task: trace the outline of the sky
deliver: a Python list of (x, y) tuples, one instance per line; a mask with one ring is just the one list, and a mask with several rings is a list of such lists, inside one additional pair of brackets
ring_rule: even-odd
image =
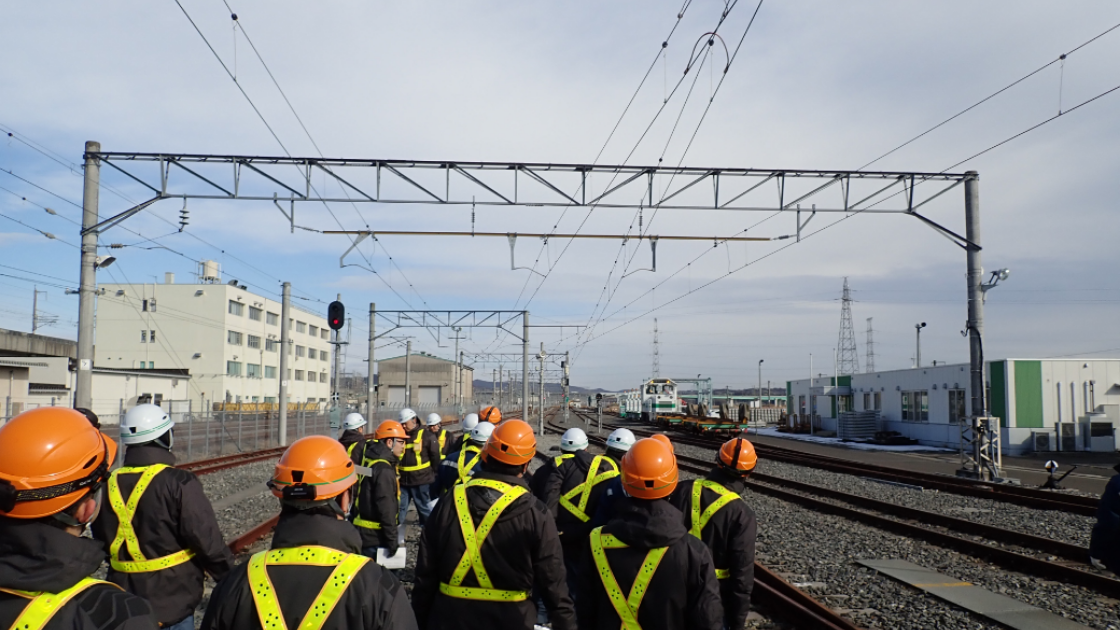
[[(987, 295), (984, 344), (987, 358), (1120, 357), (1120, 224), (1115, 213), (1120, 191), (1120, 90), (1080, 104), (1120, 85), (1120, 28), (1120, 7), (1112, 2), (1055, 3), (1023, 0), (840, 3), (810, 0), (490, 2), (293, 2), (285, 0), (165, 0), (142, 3), (9, 4), (0, 23), (0, 196), (0, 327), (29, 332), (35, 288), (46, 335), (76, 338), (78, 271), (83, 142), (96, 139), (106, 151), (406, 159), (856, 170), (875, 160), (870, 169), (911, 172), (978, 171), (985, 269), (1011, 268), (1012, 275)], [(533, 324), (530, 352), (570, 353), (573, 385), (614, 389), (634, 387), (651, 374), (654, 318), (658, 327), (661, 377), (711, 376), (716, 387), (754, 387), (763, 360), (762, 384), (831, 373), (840, 330), (841, 287), (847, 277), (861, 370), (866, 368), (866, 321), (872, 317), (876, 369), (912, 366), (918, 322), (922, 322), (922, 361), (967, 362), (964, 251), (912, 217), (872, 214), (815, 216), (809, 238), (758, 243), (660, 242), (653, 272), (646, 244), (616, 240), (517, 239), (516, 264), (537, 270), (510, 270), (510, 244), (503, 238), (385, 236), (358, 246), (363, 267), (339, 267), (347, 237), (295, 230), (270, 202), (190, 200), (188, 227), (178, 231), (182, 200), (169, 198), (101, 235), (102, 253), (118, 260), (97, 275), (102, 282), (155, 282), (166, 272), (191, 282), (200, 260), (217, 260), (224, 275), (272, 298), (288, 280), (299, 305), (320, 312), (340, 292), (353, 317), (347, 369), (364, 371), (367, 303), (381, 310), (528, 309)], [(470, 206), (361, 204), (297, 205), (297, 223), (313, 229), (472, 230)], [(637, 229), (632, 209), (479, 206), (472, 221), (477, 231), (634, 234)], [(775, 237), (795, 231), (793, 215), (749, 212), (646, 210), (641, 219), (648, 234)], [(103, 167), (100, 214), (107, 217), (149, 197), (138, 184)], [(464, 351), (520, 353), (519, 340), (493, 329), (464, 330)], [(960, 187), (924, 207), (932, 219), (963, 233), (963, 194)], [(413, 329), (413, 349), (450, 357), (447, 335)], [(1008, 89), (893, 153), (895, 148), (1013, 83)], [(378, 357), (399, 354), (400, 335), (380, 339)], [(1050, 121), (973, 159), (975, 155), (1053, 117)], [(773, 191), (759, 197), (760, 206), (778, 203)], [(493, 365), (479, 363), (477, 375), (488, 380)], [(703, 51), (716, 25), (720, 41)]]

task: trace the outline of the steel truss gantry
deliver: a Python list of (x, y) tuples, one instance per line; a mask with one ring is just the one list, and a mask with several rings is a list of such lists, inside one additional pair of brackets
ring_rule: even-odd
[[(756, 211), (796, 213), (796, 231), (773, 239), (798, 238), (817, 213), (912, 215), (965, 250), (967, 261), (968, 318), (966, 326), (970, 339), (972, 417), (987, 423), (981, 339), (983, 315), (978, 179), (976, 172), (952, 173), (651, 166), (512, 162), (398, 160), (102, 151), (99, 142), (89, 141), (85, 148), (85, 191), (83, 203), (81, 286), (79, 292), (78, 372), (75, 385), (75, 404), (87, 407), (91, 398), (93, 355), (93, 304), (96, 293), (96, 253), (99, 234), (163, 199), (255, 200), (275, 203), (295, 231), (297, 202), (404, 204), (556, 208), (573, 206), (640, 211), (645, 208), (685, 211)], [(101, 221), (99, 214), (98, 189), (103, 164), (150, 191), (153, 197)], [(964, 184), (966, 234), (958, 234), (918, 212), (924, 206)], [(976, 440), (967, 472), (987, 479), (1000, 475), (997, 461), (981, 452), (983, 440)], [(527, 381), (528, 313), (524, 313), (524, 343), (523, 381)], [(314, 184), (319, 175), (339, 194), (328, 194)]]

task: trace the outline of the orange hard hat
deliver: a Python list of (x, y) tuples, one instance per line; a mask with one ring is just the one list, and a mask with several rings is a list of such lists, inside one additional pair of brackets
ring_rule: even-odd
[(658, 434), (654, 434), (651, 438), (660, 442), (665, 445), (669, 448), (670, 452), (675, 454), (675, 450), (674, 446), (670, 440), (667, 435), (659, 433)]
[(478, 415), (481, 421), (487, 421), (498, 426), (502, 421), (502, 415), (499, 409), (494, 406), (488, 406), (481, 411)]
[(633, 497), (641, 499), (658, 499), (668, 496), (676, 488), (678, 480), (678, 471), (675, 457), (670, 448), (666, 446), (662, 440), (648, 438), (637, 441), (621, 460), (622, 482), (626, 493)]
[(375, 439), (382, 440), (393, 438), (407, 439), (408, 436), (403, 427), (398, 421), (392, 420), (384, 420), (378, 427), (375, 433)]
[(518, 419), (510, 419), (497, 426), (487, 441), (482, 454), (483, 460), (487, 461), (491, 458), (499, 462), (512, 465), (523, 465), (531, 461), (536, 452), (536, 438), (530, 425), (522, 420)]
[(76, 410), (60, 407), (43, 407), (22, 413), (0, 428), (0, 515), (21, 519), (35, 519), (59, 513), (73, 505), (107, 480), (117, 453), (117, 444), (95, 428), (87, 417)]
[(741, 472), (749, 472), (755, 468), (758, 459), (753, 444), (745, 438), (737, 437), (724, 443), (721, 447), (719, 453), (719, 460), (721, 464), (728, 468)]
[(337, 441), (325, 436), (314, 435), (302, 438), (292, 443), (283, 454), (277, 464), (269, 486), (275, 496), (286, 499), (307, 500), (321, 500), (337, 496), (353, 485), (357, 479), (354, 463), (347, 454), (345, 448)]

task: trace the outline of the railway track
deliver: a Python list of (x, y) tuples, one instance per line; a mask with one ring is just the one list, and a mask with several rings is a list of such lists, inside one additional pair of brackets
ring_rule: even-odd
[[(963, 478), (856, 462), (850, 460), (802, 452), (787, 448), (764, 444), (754, 444), (759, 457), (836, 472), (861, 476), (873, 476), (879, 479), (927, 488), (959, 495), (1000, 501), (1037, 509), (1062, 511), (1085, 516), (1095, 516), (1099, 500), (1093, 497), (1063, 494), (1020, 486), (979, 481)], [(724, 440), (701, 437), (670, 429), (673, 433), (673, 439), (678, 442), (704, 448), (717, 449)], [(604, 423), (603, 427), (616, 428), (624, 426), (641, 435), (648, 436), (661, 431), (644, 426), (620, 425)], [(586, 413), (577, 411), (581, 417), (590, 418)]]
[(189, 471), (197, 475), (204, 475), (260, 461), (278, 458), (284, 451), (286, 447), (275, 447), (266, 449), (223, 456), (179, 464), (178, 468)]
[[(746, 488), (821, 512), (832, 514), (911, 538), (918, 539), (987, 560), (1006, 569), (1085, 587), (1112, 598), (1120, 598), (1120, 582), (1088, 566), (1086, 549), (1077, 545), (892, 503), (761, 473), (754, 473), (746, 483)], [(711, 461), (677, 452), (679, 468), (698, 474), (706, 474), (712, 465)], [(677, 440), (691, 445), (712, 448), (712, 441)], [(606, 442), (602, 438), (591, 436), (591, 440), (601, 445)], [(561, 432), (566, 428), (551, 424), (550, 429)], [(1053, 556), (1053, 560), (1036, 557), (1032, 552), (1040, 555)], [(1021, 549), (1007, 549), (1006, 545), (1013, 545)], [(867, 474), (859, 469), (854, 474)]]

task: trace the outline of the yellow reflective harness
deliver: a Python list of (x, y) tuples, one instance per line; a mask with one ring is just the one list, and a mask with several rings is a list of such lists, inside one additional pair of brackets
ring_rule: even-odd
[(441, 453), (442, 453), (444, 449), (446, 444), (446, 440), (448, 433), (445, 429), (441, 429), (438, 438), (439, 445)]
[[(463, 447), (460, 451), (458, 458), (458, 479), (456, 484), (462, 484), (471, 479), (471, 472), (481, 456), (481, 448), (471, 445), (465, 443)], [(466, 455), (472, 452), (475, 454), (469, 461), (465, 461)]]
[[(693, 485), (691, 497), (691, 511), (690, 520), (692, 525), (689, 533), (700, 539), (702, 531), (717, 512), (725, 506), (738, 499), (742, 500), (741, 496), (727, 489), (718, 483), (707, 480), (696, 480)], [(720, 496), (701, 512), (701, 495), (705, 487)], [(726, 579), (730, 577), (730, 570), (716, 568), (717, 579)]]
[[(453, 491), (456, 510), (466, 549), (448, 583), (440, 582), (439, 591), (448, 596), (462, 599), (501, 602), (515, 602), (527, 600), (528, 592), (495, 589), (481, 559), (481, 548), (486, 538), (503, 511), (518, 498), (527, 493), (525, 488), (487, 479), (472, 479), (465, 484), (456, 486)], [(483, 517), (476, 531), (471, 515), (467, 498), (467, 488), (486, 487), (502, 493), (498, 500), (494, 502)], [(479, 587), (462, 587), (465, 577), (473, 569)]]
[[(136, 514), (137, 506), (141, 497), (157, 474), (170, 466), (162, 464), (143, 467), (126, 467), (118, 469), (111, 474), (108, 484), (108, 493), (111, 506), (119, 521), (116, 535), (110, 547), (109, 556), (111, 567), (118, 572), (133, 573), (152, 572), (176, 566), (189, 561), (196, 555), (193, 551), (184, 550), (154, 559), (147, 559), (143, 554), (132, 522)], [(141, 476), (130, 494), (127, 504), (122, 497), (119, 484), (119, 474), (137, 474)], [(122, 545), (126, 547), (133, 561), (123, 561), (118, 559)]]
[(637, 618), (638, 610), (651, 581), (668, 547), (650, 549), (639, 570), (628, 596), (624, 595), (607, 559), (605, 550), (629, 547), (613, 535), (601, 533), (602, 527), (597, 527), (591, 533), (590, 538), (591, 548), (595, 565), (607, 594), (615, 610), (622, 622), (621, 630), (642, 630)]
[(259, 552), (253, 555), (248, 564), (248, 577), (261, 626), (265, 630), (288, 630), (274, 587), (267, 573), (267, 565), (330, 566), (334, 568), (299, 625), (299, 630), (320, 630), (354, 578), (371, 558), (320, 546), (305, 546)]
[[(354, 502), (354, 514), (356, 515), (352, 522), (355, 526), (368, 529), (379, 530), (382, 528), (382, 523), (361, 518), (358, 507), (361, 494), (359, 489), (358, 495)], [(365, 451), (363, 451), (362, 467), (371, 468), (379, 462), (391, 467), (393, 466), (388, 460), (382, 459), (369, 459), (365, 457)], [(397, 498), (400, 499), (400, 491), (399, 478), (394, 474), (394, 479), (396, 483)], [(398, 516), (394, 515), (394, 519), (399, 518)]]
[(425, 469), (431, 466), (431, 461), (423, 462), (422, 453), (423, 437), (426, 430), (420, 430), (410, 447), (414, 454), (417, 464), (410, 466), (400, 466), (401, 472), (411, 472)]
[(564, 454), (554, 457), (554, 466), (558, 469), (565, 460), (576, 457), (574, 456), (576, 455), (568, 453), (570, 454)]
[[(588, 522), (590, 517), (586, 512), (591, 493), (595, 486), (602, 482), (620, 475), (617, 466), (613, 460), (600, 454), (594, 457), (585, 481), (575, 487), (560, 498), (558, 503), (583, 522)], [(607, 462), (611, 469), (601, 474), (597, 473), (603, 461)], [(573, 499), (579, 497), (578, 504), (571, 503)]]
[(57, 612), (73, 598), (92, 586), (99, 584), (107, 584), (119, 589), (117, 585), (87, 577), (81, 580), (73, 586), (58, 593), (49, 593), (38, 591), (25, 591), (12, 589), (0, 588), (0, 591), (4, 592), (31, 600), (24, 608), (11, 626), (11, 630), (40, 630), (46, 626)]

